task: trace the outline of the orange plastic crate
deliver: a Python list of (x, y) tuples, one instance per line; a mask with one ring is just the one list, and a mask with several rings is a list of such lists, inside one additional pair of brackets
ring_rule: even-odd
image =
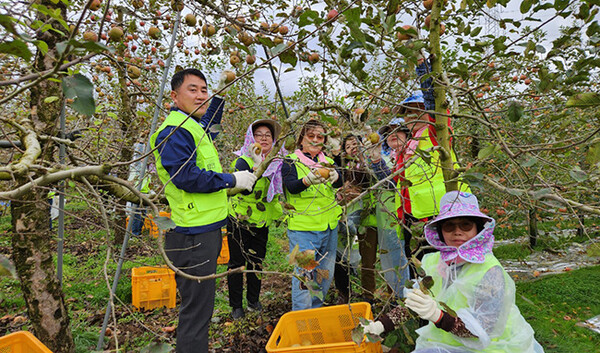
[(171, 270), (165, 267), (139, 267), (132, 269), (132, 305), (136, 308), (149, 310), (161, 307), (173, 308), (176, 304), (176, 290), (175, 273)]
[(266, 351), (270, 353), (281, 352), (326, 353), (344, 353), (353, 352), (382, 353), (381, 342), (371, 343), (363, 341), (359, 346), (352, 341), (351, 332), (360, 322), (359, 318), (373, 319), (370, 304), (365, 302), (361, 302), (348, 305), (342, 305), (289, 312), (282, 316), (274, 330), (266, 346)]
[(0, 353), (53, 353), (43, 344), (31, 333), (27, 331), (20, 331), (1, 337), (0, 338)]
[(219, 256), (217, 260), (217, 264), (227, 264), (229, 261), (230, 257), (228, 243), (228, 239), (226, 231), (222, 232), (222, 247)]

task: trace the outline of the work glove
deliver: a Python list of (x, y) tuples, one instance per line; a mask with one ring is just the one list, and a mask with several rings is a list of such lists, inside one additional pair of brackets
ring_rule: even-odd
[(431, 321), (435, 323), (439, 321), (442, 315), (442, 311), (438, 308), (437, 303), (432, 297), (424, 293), (419, 289), (415, 289), (406, 294), (405, 306), (412, 310), (420, 316), (423, 319)]
[(225, 95), (227, 92), (229, 88), (228, 86), (226, 89), (227, 83), (226, 84), (227, 74), (224, 72), (222, 72), (219, 78), (219, 80), (215, 89), (216, 94), (221, 95)]
[(315, 185), (325, 183), (327, 180), (322, 177), (318, 172), (315, 172), (311, 171), (307, 176), (303, 178), (303, 181), (305, 185)]
[(233, 173), (236, 182), (235, 187), (235, 188), (240, 189), (244, 189), (248, 191), (252, 191), (255, 182), (256, 182), (257, 178), (255, 175), (250, 172), (246, 170), (247, 171), (238, 171)]
[(378, 321), (371, 321), (366, 325), (361, 324), (363, 327), (363, 332), (366, 336), (366, 334), (370, 334), (380, 336), (384, 331), (384, 326), (382, 322)]
[(253, 160), (254, 164), (254, 169), (257, 169), (262, 162), (263, 161), (262, 152), (262, 148), (257, 148), (256, 146), (252, 145), (249, 149), (249, 157)]
[(334, 169), (333, 168), (330, 172), (329, 177), (327, 180), (329, 182), (333, 184), (334, 183), (338, 180), (339, 176), (338, 172)]

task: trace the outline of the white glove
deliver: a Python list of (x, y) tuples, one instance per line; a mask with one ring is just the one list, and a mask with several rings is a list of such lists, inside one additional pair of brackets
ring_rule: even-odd
[(318, 172), (316, 173), (311, 171), (307, 176), (303, 178), (303, 182), (307, 185), (314, 185), (321, 184), (327, 181), (327, 180), (322, 177)]
[(252, 191), (255, 182), (256, 182), (257, 178), (255, 175), (248, 171), (238, 171), (233, 173), (232, 173), (236, 181), (235, 188), (241, 189), (245, 189), (248, 191)]
[(372, 321), (367, 325), (362, 325), (364, 334), (371, 334), (379, 336), (380, 335), (384, 332), (384, 326), (382, 322), (378, 321)]
[(227, 81), (227, 74), (224, 72), (222, 72), (219, 78), (219, 80), (215, 89), (215, 92), (221, 95), (225, 95), (227, 92), (229, 88), (230, 87), (225, 88), (226, 85), (227, 87), (226, 79)]
[(258, 166), (262, 163), (263, 159), (262, 154), (262, 148), (260, 149), (253, 145), (249, 147), (249, 157), (253, 160), (254, 164), (254, 169), (258, 168)]
[(332, 169), (330, 172), (329, 179), (328, 177), (327, 181), (333, 184), (334, 183), (338, 180), (339, 176), (339, 175), (336, 170)]
[(436, 301), (428, 295), (423, 293), (420, 289), (414, 289), (407, 294), (405, 302), (405, 305), (419, 315), (423, 319), (431, 321), (435, 323), (441, 318), (442, 312), (438, 307)]

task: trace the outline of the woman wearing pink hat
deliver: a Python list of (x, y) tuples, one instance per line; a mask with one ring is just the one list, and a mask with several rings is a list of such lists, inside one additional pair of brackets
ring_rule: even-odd
[[(429, 324), (419, 329), (415, 352), (424, 353), (503, 352), (517, 352), (538, 353), (544, 351), (534, 338), (534, 331), (521, 314), (515, 303), (515, 284), (492, 253), (495, 220), (480, 211), (477, 199), (472, 193), (453, 191), (446, 194), (441, 198), (439, 215), (425, 226), (425, 236), (430, 245), (440, 251), (424, 255), (421, 268), (433, 279), (433, 286), (425, 293), (419, 289), (407, 290), (405, 306), (398, 306), (365, 327), (364, 332), (377, 335), (393, 330), (395, 326), (411, 317), (408, 308), (415, 312), (420, 318), (428, 320)], [(440, 301), (453, 310), (441, 310)]]

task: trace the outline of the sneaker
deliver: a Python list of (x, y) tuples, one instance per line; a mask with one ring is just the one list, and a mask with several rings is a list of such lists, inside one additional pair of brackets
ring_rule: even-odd
[(263, 309), (263, 308), (260, 302), (252, 303), (249, 302), (248, 305), (248, 309), (252, 311), (262, 311)]
[(232, 311), (231, 315), (234, 320), (237, 320), (242, 318), (245, 316), (244, 309), (242, 308), (234, 308)]

